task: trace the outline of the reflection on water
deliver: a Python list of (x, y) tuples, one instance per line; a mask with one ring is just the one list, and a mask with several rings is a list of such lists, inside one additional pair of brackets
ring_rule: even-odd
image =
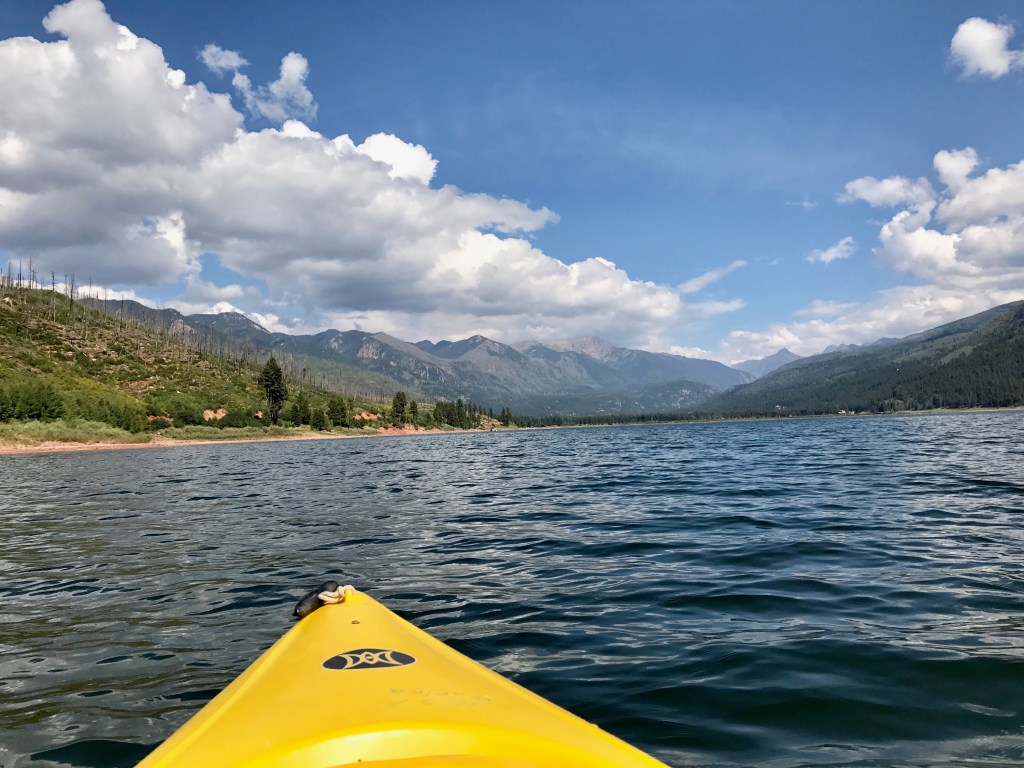
[(325, 577), (355, 583), (449, 644), (675, 765), (776, 766), (1002, 765), (1024, 761), (1024, 412), (954, 416), (862, 418), (523, 432), (301, 443), (243, 444), (0, 458), (0, 765), (128, 766), (145, 755), (288, 628), (294, 598)]

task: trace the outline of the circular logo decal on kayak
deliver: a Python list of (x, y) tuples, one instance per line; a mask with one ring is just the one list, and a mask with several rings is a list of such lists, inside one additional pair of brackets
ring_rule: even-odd
[(405, 666), (413, 663), (417, 660), (409, 654), (394, 650), (365, 648), (353, 650), (338, 654), (326, 660), (322, 665), (325, 669), (340, 670), (374, 669)]

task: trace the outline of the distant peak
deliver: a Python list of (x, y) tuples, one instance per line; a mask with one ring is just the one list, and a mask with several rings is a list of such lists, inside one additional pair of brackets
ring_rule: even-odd
[(615, 345), (602, 338), (594, 336), (590, 336), (571, 340), (545, 343), (551, 349), (562, 352), (576, 352), (600, 360), (608, 357), (617, 349)]
[(206, 326), (221, 329), (225, 326), (232, 328), (254, 328), (265, 333), (271, 333), (264, 326), (246, 315), (236, 311), (214, 313), (199, 313), (187, 316), (187, 321), (198, 322)]
[(826, 354), (851, 350), (859, 348), (857, 344), (849, 343), (851, 344), (836, 344), (830, 345), (823, 350), (822, 354)]
[(393, 342), (397, 342), (406, 343), (399, 339), (385, 332), (379, 332), (371, 334), (373, 338), (384, 341)]
[(748, 360), (732, 365), (733, 368), (746, 372), (758, 378), (762, 377), (791, 362), (801, 359), (800, 355), (795, 354), (786, 348), (782, 348), (776, 352), (761, 358)]

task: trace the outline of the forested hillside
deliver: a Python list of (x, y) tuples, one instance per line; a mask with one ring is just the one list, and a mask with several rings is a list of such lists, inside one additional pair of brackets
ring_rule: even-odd
[(203, 410), (225, 411), (231, 424), (251, 421), (262, 399), (255, 383), (255, 370), (259, 360), (242, 356), (234, 359), (191, 348), (168, 334), (155, 334), (126, 319), (111, 317), (55, 291), (7, 287), (0, 300), (0, 419), (77, 418), (105, 423), (136, 432), (148, 426), (151, 415), (173, 419), (175, 424), (203, 424)]
[(156, 309), (134, 301), (88, 298), (81, 300), (84, 304), (120, 319), (131, 321), (152, 332), (170, 337), (196, 350), (224, 357), (247, 359), (265, 358), (272, 353), (288, 371), (303, 382), (320, 388), (351, 393), (358, 398), (383, 401), (400, 388), (413, 396), (422, 399), (423, 393), (408, 381), (400, 382), (385, 371), (368, 371), (316, 355), (316, 348), (301, 344), (287, 348), (283, 341), (292, 338), (284, 334), (272, 334), (245, 316), (234, 312), (184, 315), (173, 308)]
[(1024, 404), (1024, 302), (1012, 303), (882, 346), (862, 348), (811, 357), (791, 364), (758, 381), (731, 390), (705, 403), (704, 410), (721, 413), (754, 415), (778, 413), (811, 414), (870, 411), (879, 412), (943, 408), (1000, 407)]
[[(271, 427), (265, 409), (268, 393), (257, 383), (271, 353), (239, 344), (219, 334), (198, 334), (173, 323), (154, 330), (150, 319), (107, 314), (88, 301), (77, 300), (71, 288), (67, 294), (0, 279), (0, 422), (61, 422), (66, 425), (101, 424), (133, 433), (181, 427), (224, 431), (225, 427), (265, 430)], [(504, 408), (499, 417), (471, 402), (422, 403), (403, 391), (381, 392), (378, 398), (330, 387), (330, 378), (317, 376), (300, 364), (306, 361), (286, 356), (280, 375), (287, 394), (280, 410), (281, 427), (367, 431), (399, 426), (472, 428), (511, 423), (511, 414)]]

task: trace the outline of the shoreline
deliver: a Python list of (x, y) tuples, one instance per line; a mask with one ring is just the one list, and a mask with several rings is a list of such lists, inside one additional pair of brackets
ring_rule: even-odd
[(490, 430), (456, 429), (400, 429), (396, 427), (390, 427), (375, 433), (357, 434), (315, 433), (288, 435), (249, 436), (218, 439), (196, 439), (180, 440), (157, 434), (150, 440), (135, 442), (103, 442), (45, 441), (37, 443), (19, 443), (0, 441), (0, 457), (7, 456), (95, 451), (165, 448), (200, 445), (331, 440), (359, 439), (389, 437), (485, 432)]
[[(157, 433), (150, 440), (135, 442), (106, 442), (44, 441), (37, 443), (18, 443), (0, 440), (0, 457), (24, 455), (175, 447), (201, 445), (380, 438), (385, 437), (405, 437), (447, 434), (488, 433), (490, 428), (474, 429), (406, 428), (388, 427), (374, 433), (354, 434), (341, 434), (326, 432), (314, 432), (289, 435), (245, 436), (214, 439), (174, 439)], [(562, 429), (580, 429), (637, 426), (682, 425), (747, 422), (755, 421), (778, 422), (812, 419), (883, 417), (906, 417), (930, 415), (957, 415), (1024, 410), (1024, 406), (988, 407), (903, 411), (884, 413), (826, 414), (779, 417), (741, 417), (701, 418), (693, 420), (629, 422), (602, 424), (577, 424), (523, 427), (499, 427), (496, 432)]]

